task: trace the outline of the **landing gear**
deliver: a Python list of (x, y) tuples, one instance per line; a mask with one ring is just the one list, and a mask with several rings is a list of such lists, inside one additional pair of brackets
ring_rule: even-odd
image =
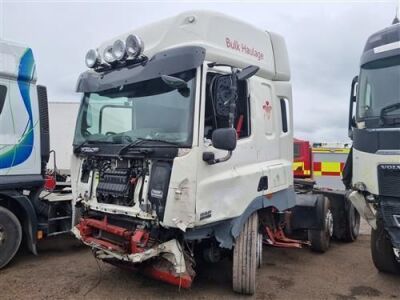
[[(261, 262), (259, 247), (260, 248), (258, 228), (259, 227), (258, 220), (258, 215), (256, 211), (249, 218), (244, 225), (242, 230), (236, 241), (233, 253), (233, 290), (238, 293), (251, 295), (254, 294), (256, 287), (256, 275), (257, 267)], [(257, 256), (257, 251), (259, 255)]]
[(400, 274), (400, 263), (396, 259), (394, 254), (393, 249), (392, 243), (388, 234), (384, 228), (383, 220), (377, 218), (377, 229), (371, 229), (371, 249), (372, 259), (375, 266), (380, 272), (383, 272), (396, 274)]
[(18, 250), (21, 243), (22, 237), (22, 230), (21, 225), (19, 221), (15, 215), (10, 211), (3, 207), (0, 207), (0, 269), (6, 266), (9, 262), (15, 255)]

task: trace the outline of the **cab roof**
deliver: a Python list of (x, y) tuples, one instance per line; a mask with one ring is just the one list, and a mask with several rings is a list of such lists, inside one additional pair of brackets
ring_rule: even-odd
[(290, 80), (289, 60), (284, 39), (278, 34), (264, 31), (238, 19), (219, 13), (208, 11), (189, 11), (136, 29), (108, 40), (99, 46), (98, 50), (101, 55), (105, 48), (111, 45), (118, 39), (125, 40), (129, 34), (136, 34), (144, 41), (144, 54), (150, 58), (160, 51), (172, 48), (186, 46), (200, 46), (206, 50), (206, 61), (232, 65), (241, 68), (251, 65), (255, 65), (261, 67), (257, 75), (272, 80), (279, 80), (286, 81)]
[(13, 42), (0, 39), (0, 77), (7, 78), (13, 80), (36, 81), (36, 76), (35, 63), (32, 51), (29, 47)]

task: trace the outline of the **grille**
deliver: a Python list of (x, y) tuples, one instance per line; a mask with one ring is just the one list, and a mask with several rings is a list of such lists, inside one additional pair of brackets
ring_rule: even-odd
[(400, 216), (400, 198), (397, 198), (381, 197), (380, 202), (381, 210), (383, 218), (384, 219), (387, 226), (392, 227), (398, 227), (398, 226), (393, 216)]
[(378, 166), (378, 175), (379, 191), (380, 195), (384, 196), (395, 197), (400, 197), (400, 164), (382, 164)]

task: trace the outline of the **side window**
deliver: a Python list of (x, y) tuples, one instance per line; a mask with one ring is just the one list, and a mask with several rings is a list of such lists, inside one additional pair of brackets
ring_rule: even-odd
[(6, 98), (7, 92), (7, 87), (4, 85), (0, 85), (0, 114), (2, 113)]
[[(211, 86), (212, 88), (214, 81), (221, 74), (214, 73), (207, 73), (206, 96), (204, 130), (204, 138), (211, 139), (213, 131), (218, 128), (225, 128), (229, 126), (229, 107), (223, 103), (219, 103), (217, 98), (215, 99)], [(250, 110), (247, 81), (238, 81), (238, 95), (235, 118), (234, 125), (239, 139), (244, 138), (249, 136), (251, 132), (250, 119)]]
[(289, 124), (289, 103), (287, 99), (283, 98), (281, 98), (280, 101), (281, 112), (282, 126), (282, 131), (283, 133), (287, 133), (288, 132)]

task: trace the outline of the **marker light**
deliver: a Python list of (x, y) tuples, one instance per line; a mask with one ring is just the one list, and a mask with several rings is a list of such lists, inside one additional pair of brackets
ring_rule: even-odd
[(126, 56), (126, 50), (125, 43), (121, 40), (116, 40), (113, 45), (112, 48), (112, 54), (115, 60), (123, 60)]
[(85, 61), (88, 68), (93, 68), (97, 66), (101, 63), (101, 59), (99, 54), (97, 50), (92, 49), (88, 51), (85, 58)]
[(126, 52), (129, 58), (135, 58), (141, 55), (143, 51), (144, 47), (143, 41), (136, 35), (130, 34), (126, 39), (125, 45), (126, 49)]
[(115, 60), (115, 59), (112, 52), (113, 52), (112, 50), (112, 46), (107, 46), (104, 50), (103, 55), (103, 59), (109, 64), (113, 63)]

